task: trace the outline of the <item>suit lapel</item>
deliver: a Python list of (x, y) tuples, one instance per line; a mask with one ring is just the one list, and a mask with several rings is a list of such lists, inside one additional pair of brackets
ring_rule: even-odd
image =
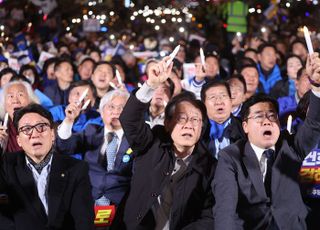
[[(117, 164), (118, 165), (123, 164), (123, 162), (122, 160), (124, 155), (128, 149), (129, 148), (129, 144), (124, 135), (121, 141), (119, 149), (117, 152), (116, 158), (115, 161), (115, 168)], [(104, 141), (102, 141), (102, 143), (100, 147), (98, 148), (97, 157), (97, 162), (104, 168), (106, 168), (107, 162), (106, 155), (105, 153), (101, 153), (101, 150), (104, 144)]]
[(40, 217), (43, 221), (45, 224), (47, 221), (47, 217), (42, 203), (38, 195), (38, 194), (32, 172), (28, 167), (25, 160), (25, 156), (26, 155), (22, 154), (18, 156), (18, 160), (17, 164), (15, 168), (18, 179), (23, 190), (26, 194), (26, 198), (27, 202), (30, 202), (30, 205), (34, 210), (37, 215), (35, 215), (39, 218)]
[[(280, 140), (276, 145), (276, 156), (275, 161), (272, 168), (272, 185), (271, 189), (273, 194), (276, 194), (276, 192), (280, 184), (281, 177), (280, 172), (281, 166), (281, 162), (285, 162), (285, 159), (281, 159), (285, 157), (285, 152), (288, 151), (290, 148), (287, 142)], [(286, 148), (286, 151), (285, 150)]]
[(96, 161), (100, 166), (101, 164), (101, 167), (105, 168), (107, 164), (106, 154), (104, 150), (102, 153), (102, 150), (104, 143), (96, 150)]
[(54, 221), (58, 213), (60, 206), (61, 201), (64, 194), (65, 188), (67, 184), (68, 178), (67, 166), (64, 161), (59, 159), (59, 155), (55, 154), (53, 156), (52, 162), (49, 179), (48, 193), (49, 221), (50, 222)]
[(258, 194), (259, 194), (264, 197), (267, 197), (264, 185), (258, 160), (257, 159), (256, 155), (249, 142), (246, 142), (245, 146), (244, 153), (243, 161), (246, 168), (248, 172), (248, 174)]
[(237, 129), (235, 122), (236, 122), (233, 116), (231, 114), (231, 120), (229, 125), (225, 128), (224, 132), (224, 136), (228, 138), (231, 141), (229, 142), (234, 142), (234, 140), (237, 140), (237, 135), (236, 137), (237, 132), (236, 127)]
[[(117, 153), (115, 162), (115, 166), (124, 164), (126, 162), (123, 162), (123, 157), (126, 153), (127, 149), (128, 151), (129, 145), (129, 144), (126, 139), (124, 135), (121, 142), (119, 149)], [(130, 158), (132, 157), (130, 156), (129, 156)], [(130, 160), (132, 160), (131, 158)]]
[[(101, 167), (105, 168), (107, 167), (107, 163), (106, 154), (105, 152), (107, 143), (105, 141), (104, 135), (99, 135), (98, 138), (100, 139), (100, 143), (101, 143), (98, 149), (94, 151), (97, 151), (96, 157), (96, 161), (100, 166), (101, 164)], [(104, 148), (104, 150), (102, 153), (102, 148)], [(101, 132), (104, 133), (104, 131)]]

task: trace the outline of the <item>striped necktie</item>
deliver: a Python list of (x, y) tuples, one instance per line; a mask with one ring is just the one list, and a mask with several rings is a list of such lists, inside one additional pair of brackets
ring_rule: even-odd
[(107, 164), (107, 171), (113, 170), (116, 157), (117, 150), (118, 144), (117, 138), (118, 139), (117, 135), (113, 132), (109, 132), (107, 135), (107, 143), (108, 143), (106, 148)]

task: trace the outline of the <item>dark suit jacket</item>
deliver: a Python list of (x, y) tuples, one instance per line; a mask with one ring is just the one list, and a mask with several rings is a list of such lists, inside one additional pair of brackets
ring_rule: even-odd
[(36, 185), (31, 171), (26, 164), (24, 152), (18, 152), (14, 153), (8, 153), (4, 155), (1, 167), (1, 176), (5, 186), (4, 190), (7, 192), (9, 199), (9, 210), (17, 230), (23, 230), (30, 229), (34, 230), (55, 229), (55, 230), (74, 229), (84, 230), (93, 229), (93, 224), (94, 216), (92, 199), (90, 195), (90, 183), (88, 175), (88, 165), (84, 162), (79, 161), (72, 158), (54, 153), (49, 176), (48, 187), (48, 217), (46, 214), (43, 206), (38, 196)]
[[(170, 134), (166, 132), (163, 126), (155, 126), (151, 131), (149, 126), (144, 122), (144, 113), (148, 108), (148, 104), (141, 103), (133, 94), (129, 99), (120, 117), (120, 120), (124, 129), (128, 140), (133, 149), (137, 154), (135, 161), (134, 169), (129, 196), (124, 211), (124, 220), (126, 229), (154, 229), (155, 223), (152, 208), (157, 202), (158, 197), (162, 192), (164, 187), (169, 184), (174, 165), (175, 159), (172, 142)], [(184, 175), (176, 184), (171, 210), (170, 229), (207, 229), (213, 226), (212, 212), (211, 208), (214, 202), (210, 185), (213, 177), (215, 166), (215, 161), (203, 145), (200, 142), (195, 148), (192, 154), (192, 159)]]
[(249, 142), (245, 141), (239, 141), (222, 150), (220, 153), (215, 178), (212, 185), (214, 194), (216, 199), (216, 204), (214, 208), (215, 229), (266, 229), (272, 219), (278, 226), (282, 230), (306, 229), (305, 222), (307, 211), (301, 197), (298, 180), (300, 167), (304, 158), (318, 142), (320, 135), (320, 99), (312, 94), (308, 114), (305, 122), (298, 131), (296, 135), (290, 135), (286, 132), (282, 133), (276, 145), (276, 158), (272, 168), (272, 201), (267, 196), (265, 190), (258, 160)]
[(69, 88), (65, 90), (61, 90), (58, 85), (57, 81), (55, 81), (54, 84), (47, 86), (44, 90), (44, 94), (49, 97), (52, 101), (54, 105), (67, 105), (68, 103), (68, 99), (70, 88), (69, 86)]
[[(106, 169), (107, 161), (100, 152), (104, 141), (104, 127), (89, 124), (82, 132), (72, 134), (70, 138), (66, 140), (57, 137), (57, 149), (64, 154), (72, 154), (79, 151), (85, 152), (84, 158), (89, 164), (89, 174), (92, 187), (92, 194), (94, 199), (99, 199), (103, 194), (115, 204), (118, 205), (129, 188), (132, 174), (132, 166), (134, 155), (133, 153), (128, 152), (129, 146), (125, 136), (123, 136), (119, 149), (117, 153), (114, 168), (114, 170), (108, 171)], [(124, 158), (125, 154), (127, 159)]]
[(270, 93), (270, 95), (276, 99), (281, 98), (279, 97), (284, 97), (289, 95), (289, 80), (287, 76), (283, 78), (281, 79), (283, 80), (278, 81), (271, 90)]

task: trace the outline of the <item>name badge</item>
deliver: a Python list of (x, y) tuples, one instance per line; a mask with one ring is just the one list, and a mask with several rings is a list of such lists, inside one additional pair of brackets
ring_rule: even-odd
[(128, 155), (124, 155), (122, 160), (125, 164), (126, 163), (130, 161), (130, 156)]

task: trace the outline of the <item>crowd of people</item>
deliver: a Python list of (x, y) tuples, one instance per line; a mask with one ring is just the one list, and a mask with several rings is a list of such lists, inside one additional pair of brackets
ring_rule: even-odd
[[(287, 43), (274, 36), (248, 36), (240, 45), (237, 34), (229, 34), (231, 49), (222, 51), (219, 46), (208, 41), (178, 39), (174, 44), (163, 38), (152, 51), (142, 42), (136, 45), (140, 49), (133, 52), (129, 46), (128, 35), (112, 47), (104, 37), (78, 37), (62, 36), (55, 42), (42, 41), (37, 44), (30, 34), (22, 32), (14, 38), (0, 44), (0, 141), (1, 145), (0, 186), (0, 229), (179, 229), (312, 229), (317, 229), (320, 212), (319, 162), (320, 154), (316, 151), (320, 140), (320, 57), (318, 52), (309, 54), (306, 44), (297, 32), (290, 36)], [(111, 226), (101, 228), (94, 225), (94, 207), (112, 205), (117, 209)], [(177, 45), (181, 46), (175, 57), (169, 56)], [(204, 50), (204, 56), (200, 55), (200, 47)], [(319, 50), (315, 41), (314, 50)]]

